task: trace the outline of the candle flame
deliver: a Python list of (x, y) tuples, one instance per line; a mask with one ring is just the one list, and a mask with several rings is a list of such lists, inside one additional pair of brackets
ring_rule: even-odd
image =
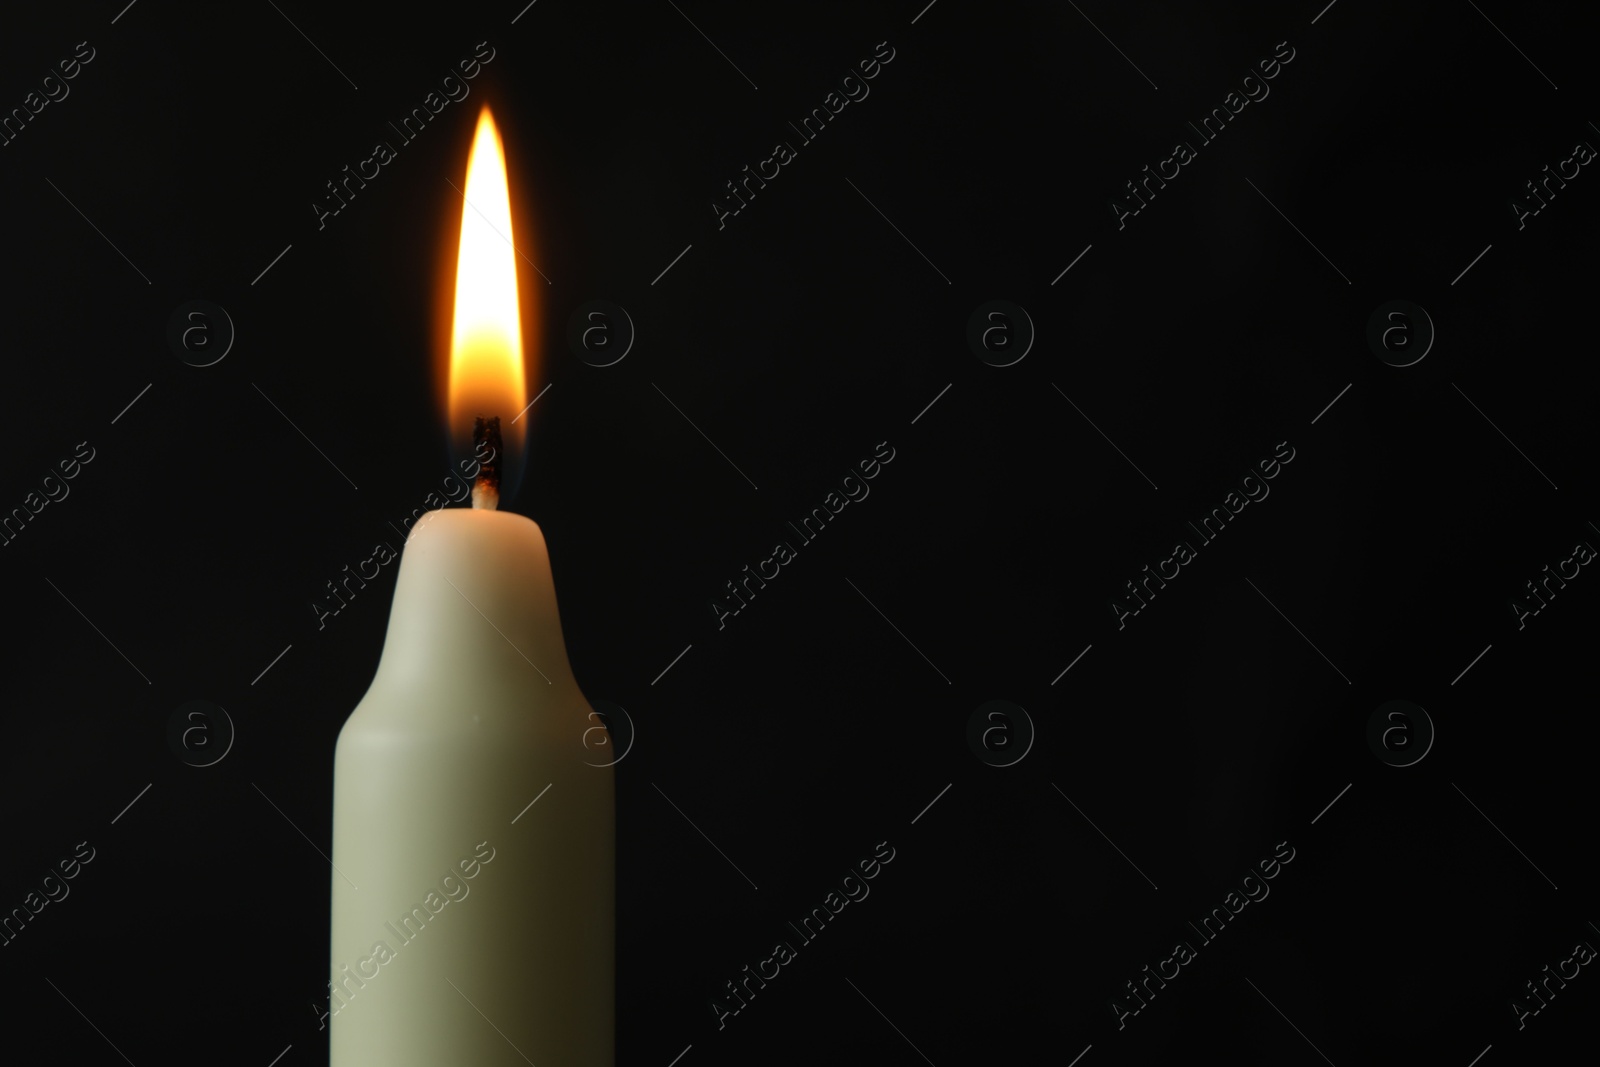
[[(457, 438), (471, 430), (475, 416), (499, 416), (505, 429), (522, 414), (527, 395), (511, 202), (504, 149), (489, 107), (481, 109), (467, 165), (455, 278), (446, 405), (451, 434)], [(508, 445), (522, 434), (508, 434)]]

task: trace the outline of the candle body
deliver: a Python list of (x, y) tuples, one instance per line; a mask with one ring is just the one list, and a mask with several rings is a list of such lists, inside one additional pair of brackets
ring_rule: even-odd
[(416, 525), (402, 556), (383, 654), (374, 682), (339, 734), (335, 762), (330, 991), (331, 1067), (488, 1067), (556, 1063), (569, 1067), (612, 1067), (614, 1037), (614, 791), (603, 730), (573, 679), (565, 651), (543, 535), (531, 520), (506, 512), (454, 509), (429, 513)]

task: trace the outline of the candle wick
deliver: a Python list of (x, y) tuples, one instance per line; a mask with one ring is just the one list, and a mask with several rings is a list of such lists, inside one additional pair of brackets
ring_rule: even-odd
[(474, 447), (479, 466), (472, 490), (472, 505), (473, 509), (496, 510), (499, 502), (500, 468), (502, 446), (499, 416), (484, 417), (480, 415), (475, 418), (473, 435)]

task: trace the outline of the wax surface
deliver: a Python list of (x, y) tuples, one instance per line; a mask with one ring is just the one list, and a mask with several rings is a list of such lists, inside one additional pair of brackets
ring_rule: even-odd
[(568, 665), (544, 538), (535, 522), (512, 513), (454, 508), (429, 513), (416, 525), (404, 549), (382, 658), (370, 689), (340, 731), (335, 760), (331, 946), (331, 1064), (335, 1067), (521, 1067), (525, 1064), (612, 1067), (614, 1037), (614, 791), (608, 746), (595, 746), (598, 724)]

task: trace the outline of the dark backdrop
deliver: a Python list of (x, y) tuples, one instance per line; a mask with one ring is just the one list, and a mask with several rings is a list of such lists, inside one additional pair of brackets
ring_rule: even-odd
[[(1590, 1032), (1600, 981), (1584, 969), (1519, 1028), (1513, 998), (1600, 932), (1592, 923), (1593, 579), (1584, 567), (1538, 610), (1524, 585), (1600, 539), (1593, 470), (1592, 251), (1600, 192), (1572, 146), (1596, 143), (1591, 27), (1573, 5), (1187, 4), (572, 4), (347, 5), (73, 2), (3, 16), (0, 108), (59, 96), (11, 129), (0, 156), (7, 264), (0, 508), (23, 508), (0, 552), (5, 641), (2, 909), (18, 908), (83, 840), (95, 858), (0, 951), (8, 1052), (79, 1062), (323, 1063), (333, 743), (377, 665), (394, 567), (319, 628), (312, 598), (423, 503), (448, 468), (431, 367), (439, 248), (480, 101), (501, 118), (541, 303), (527, 476), (509, 508), (537, 519), (548, 539), (571, 660), (585, 694), (627, 709), (636, 743), (618, 766), (619, 1063), (1016, 1062), (1146, 1063), (1182, 1055), (1248, 1063), (1539, 1063)], [(709, 1001), (882, 840), (896, 852), (871, 889), (721, 1030)], [(882, 441), (895, 459), (722, 630), (711, 601)], [(319, 228), (317, 198), (485, 40), (494, 55), (470, 88)], [(1124, 589), (1285, 441), (1294, 459), (1136, 615)], [(591, 299), (623, 306), (638, 336), (622, 362), (592, 367), (567, 341), (568, 318)], [(224, 760), (191, 767), (168, 722), (191, 699), (223, 707), (237, 734)], [(880, 41), (894, 56), (812, 143), (790, 131)], [(1275, 849), (1294, 857), (1211, 945), (1189, 929)], [(713, 202), (782, 139), (798, 156), (720, 228)], [(1293, 52), (1212, 144), (1190, 130), (1262, 61)], [(228, 330), (212, 309), (186, 349), (167, 335), (175, 312), (194, 299), (224, 308), (236, 336), (222, 361), (199, 368)], [(1183, 938), (1199, 952), (1139, 1013), (1127, 987)], [(1126, 186), (1184, 139), (1197, 153), (1135, 216)], [(1368, 743), (1369, 718), (1387, 700), (1411, 701), (1387, 744)], [(1010, 301), (986, 347), (968, 343), (969, 320), (988, 300)], [(1369, 317), (1395, 299), (1409, 308), (1386, 346), (1368, 343)], [(1015, 709), (975, 746), (968, 725), (991, 699)], [(1523, 187), (1547, 166), (1578, 173), (1537, 203)], [(92, 49), (66, 83), (45, 75)]]

